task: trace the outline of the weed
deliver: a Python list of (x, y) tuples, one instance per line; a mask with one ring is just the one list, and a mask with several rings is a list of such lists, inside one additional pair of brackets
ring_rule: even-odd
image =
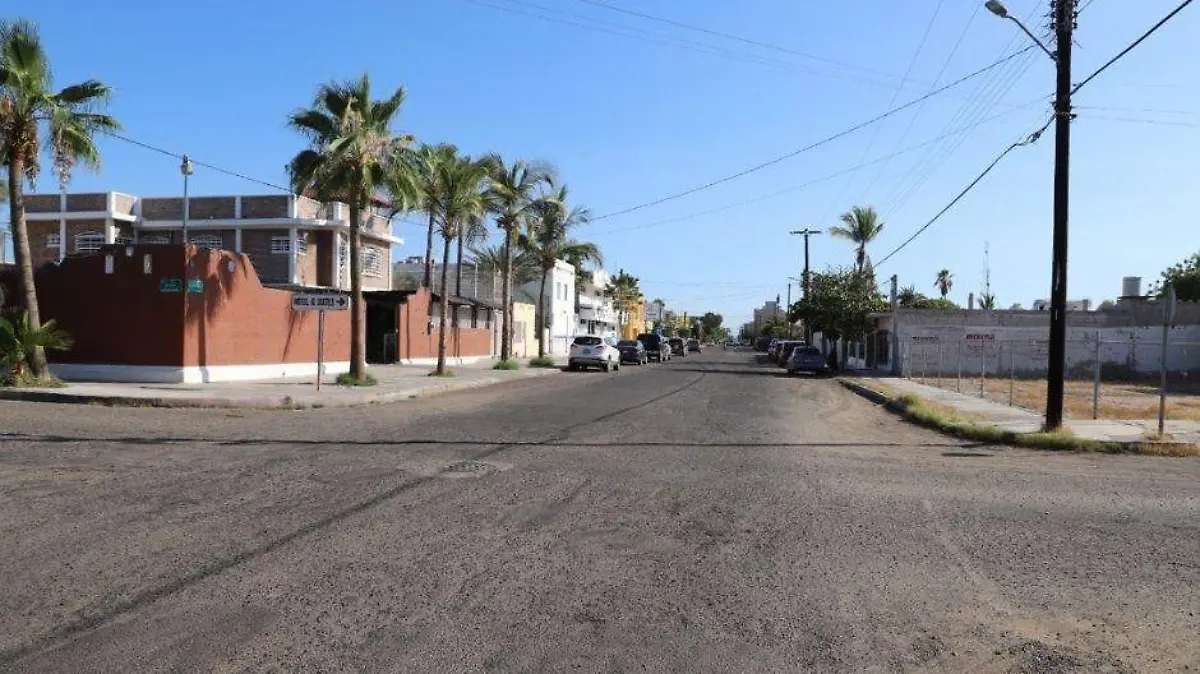
[(548, 356), (532, 358), (529, 362), (529, 366), (536, 368), (553, 368), (557, 367), (557, 364), (553, 358)]
[(336, 384), (340, 386), (351, 387), (363, 387), (374, 386), (378, 383), (376, 378), (369, 373), (365, 373), (362, 378), (356, 378), (350, 373), (342, 373), (336, 379)]
[(513, 371), (518, 370), (520, 367), (518, 362), (514, 360), (501, 360), (494, 364), (492, 369), (497, 370)]

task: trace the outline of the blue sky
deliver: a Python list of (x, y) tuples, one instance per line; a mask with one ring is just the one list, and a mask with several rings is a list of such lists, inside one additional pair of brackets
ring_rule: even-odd
[[(608, 0), (610, 4), (775, 45), (773, 50), (622, 14), (579, 0), (410, 0), (400, 3), (342, 1), (337, 22), (321, 20), (330, 5), (296, 1), (168, 3), (145, 0), (103, 3), (51, 0), (21, 7), (39, 25), (60, 86), (94, 76), (117, 90), (110, 109), (133, 138), (274, 183), (284, 183), (283, 166), (302, 143), (284, 124), (287, 112), (309, 101), (317, 83), (369, 72), (378, 90), (403, 85), (409, 93), (398, 127), (428, 142), (452, 141), (466, 152), (544, 159), (556, 164), (577, 202), (603, 215), (700, 185), (808, 145), (986, 65), (1026, 44), (1014, 25), (991, 16), (973, 0), (843, 1), (785, 0)], [(803, 227), (826, 228), (853, 204), (874, 205), (888, 224), (870, 254), (879, 261), (936, 213), (1004, 148), (1048, 120), (1054, 65), (1032, 50), (987, 73), (880, 123), (750, 175), (658, 206), (599, 220), (579, 234), (601, 244), (609, 269), (623, 268), (640, 277), (646, 294), (693, 313), (716, 309), (733, 325), (748, 318), (752, 307), (784, 293), (788, 276), (798, 276), (803, 246), (788, 230)], [(1200, 248), (1200, 227), (1193, 220), (1200, 191), (1200, 93), (1195, 74), (1200, 64), (1200, 9), (1190, 8), (1079, 93), (1073, 131), (1070, 296), (1114, 298), (1124, 275), (1151, 277)], [(943, 266), (954, 271), (956, 302), (981, 289), (984, 249), (990, 247), (991, 286), (1003, 307), (1048, 296), (1053, 136), (1048, 133), (1038, 144), (1014, 152), (952, 211), (877, 271), (932, 295), (934, 275)], [(1075, 79), (1080, 80), (1178, 4), (1177, 0), (1085, 0), (1077, 35)], [(77, 174), (72, 190), (115, 189), (145, 195), (177, 194), (180, 188), (177, 160), (117, 141), (104, 139), (102, 172)], [(198, 168), (192, 182), (196, 194), (251, 193), (269, 189)], [(814, 267), (851, 262), (850, 244), (823, 236), (811, 241)], [(1009, 9), (1042, 33), (1046, 0), (1010, 0)], [(402, 223), (396, 232), (409, 240), (400, 255), (420, 254), (422, 229)], [(870, 162), (868, 166), (826, 181), (821, 178)], [(55, 182), (47, 175), (38, 187), (53, 192)]]

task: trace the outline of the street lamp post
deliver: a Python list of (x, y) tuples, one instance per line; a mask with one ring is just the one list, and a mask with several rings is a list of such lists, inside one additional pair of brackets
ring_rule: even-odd
[(182, 158), (180, 169), (183, 179), (182, 228), (182, 237), (185, 247), (188, 242), (189, 206), (189, 177), (194, 173), (194, 167), (192, 162), (186, 153)]
[(1039, 40), (998, 0), (988, 0), (984, 6), (998, 17), (1012, 20), (1055, 62), (1057, 71), (1056, 94), (1054, 106), (1056, 139), (1055, 152), (1051, 299), (1047, 393), (1045, 416), (1045, 427), (1050, 430), (1058, 429), (1062, 425), (1065, 365), (1069, 209), (1069, 171), (1071, 104), (1072, 87), (1071, 78), (1072, 44), (1075, 19), (1075, 0), (1055, 0), (1053, 17), (1057, 50), (1053, 53)]

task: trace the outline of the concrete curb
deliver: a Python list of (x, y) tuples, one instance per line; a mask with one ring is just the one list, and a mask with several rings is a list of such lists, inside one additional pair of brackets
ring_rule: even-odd
[[(969, 440), (978, 439), (964, 429), (972, 424), (966, 424), (961, 432), (941, 427), (914, 419), (909, 416), (905, 407), (899, 401), (856, 381), (838, 376), (837, 381), (850, 391), (870, 401), (880, 405), (909, 423), (952, 437)], [(1160, 455), (1156, 452), (1143, 451), (1147, 448), (1153, 448), (1157, 450), (1177, 450), (1183, 453), (1173, 456), (1186, 456), (1195, 451), (1195, 444), (1183, 442), (1155, 442), (1108, 439), (1104, 440), (1090, 440), (1084, 439), (1075, 447), (1066, 451), (1087, 452), (1087, 445), (1102, 446), (1118, 452), (1139, 455)], [(987, 425), (986, 427), (999, 430), (1009, 436), (1002, 440), (989, 439), (988, 442), (1041, 451), (1063, 451), (1033, 444), (1023, 438), (1035, 434), (1003, 430), (999, 426)]]
[(530, 369), (519, 375), (489, 376), (478, 379), (448, 382), (415, 390), (410, 390), (375, 393), (365, 391), (361, 394), (323, 400), (314, 396), (299, 397), (270, 395), (247, 397), (222, 397), (206, 396), (184, 397), (105, 395), (74, 393), (60, 389), (35, 390), (25, 389), (0, 389), (0, 400), (70, 404), (99, 405), (115, 407), (155, 407), (159, 408), (293, 410), (354, 407), (384, 404), (488, 387), (510, 382), (522, 381), (562, 373), (557, 369)]

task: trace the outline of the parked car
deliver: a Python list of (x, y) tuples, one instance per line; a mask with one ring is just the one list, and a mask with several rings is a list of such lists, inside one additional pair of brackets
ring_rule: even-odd
[(687, 342), (687, 350), (690, 352), (700, 353), (702, 351), (702, 347), (698, 339), (688, 339)]
[(793, 349), (787, 368), (788, 375), (800, 372), (811, 372), (818, 375), (828, 373), (828, 367), (824, 356), (818, 347), (801, 345)]
[(637, 340), (622, 340), (617, 343), (617, 347), (620, 352), (620, 357), (621, 363), (633, 363), (639, 365), (648, 364), (649, 360), (647, 352), (642, 342)]
[(773, 340), (767, 337), (761, 337), (755, 342), (754, 347), (755, 351), (760, 352), (768, 352), (769, 346)]
[(641, 342), (646, 350), (647, 356), (650, 361), (661, 362), (669, 361), (671, 358), (671, 349), (667, 339), (660, 335), (652, 333), (644, 333), (637, 336), (637, 341)]
[(685, 341), (680, 338), (670, 338), (669, 342), (672, 355), (678, 355), (683, 357), (687, 357), (687, 350)]
[(778, 348), (782, 340), (772, 337), (766, 350), (769, 359), (773, 361), (777, 361), (778, 355)]
[(805, 343), (799, 340), (783, 340), (777, 347), (777, 351), (776, 364), (785, 368), (788, 364), (792, 353), (795, 348), (799, 346), (803, 346)]
[(614, 339), (596, 336), (577, 336), (571, 344), (568, 361), (568, 369), (573, 371), (592, 367), (596, 367), (606, 372), (610, 370), (619, 370), (621, 359), (621, 351), (616, 347)]

